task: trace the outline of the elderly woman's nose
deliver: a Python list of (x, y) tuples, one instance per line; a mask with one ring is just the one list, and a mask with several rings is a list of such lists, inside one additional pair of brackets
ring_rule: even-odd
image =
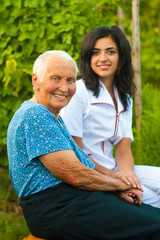
[(68, 86), (66, 81), (62, 81), (60, 84), (59, 89), (64, 92), (67, 91), (68, 91)]

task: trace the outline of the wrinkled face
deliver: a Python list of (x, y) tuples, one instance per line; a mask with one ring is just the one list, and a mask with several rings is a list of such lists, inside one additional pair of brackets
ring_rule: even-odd
[(113, 81), (118, 65), (119, 57), (118, 48), (117, 44), (113, 41), (111, 37), (103, 37), (97, 40), (93, 49), (91, 60), (91, 67), (93, 71), (97, 74), (102, 82), (109, 80)]
[(67, 61), (60, 57), (51, 56), (48, 61), (47, 63), (46, 70), (41, 80), (41, 81), (34, 73), (32, 77), (32, 82), (35, 89), (36, 98), (38, 102), (42, 104), (48, 109), (57, 117), (59, 113), (60, 110), (67, 105), (74, 94), (76, 90), (76, 83), (75, 85), (76, 77), (76, 69), (74, 63), (71, 61)]

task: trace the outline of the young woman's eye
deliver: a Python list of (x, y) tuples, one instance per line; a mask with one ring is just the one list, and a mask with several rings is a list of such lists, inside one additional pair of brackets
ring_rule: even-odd
[(98, 53), (98, 51), (94, 51), (93, 50), (92, 55), (97, 55)]
[(116, 51), (114, 50), (109, 50), (107, 53), (110, 55), (116, 54)]

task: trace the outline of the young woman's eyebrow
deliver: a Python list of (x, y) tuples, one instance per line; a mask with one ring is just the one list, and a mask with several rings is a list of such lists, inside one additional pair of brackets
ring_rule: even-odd
[[(110, 47), (106, 48), (106, 50), (110, 50), (113, 49), (117, 50), (117, 48), (113, 47)], [(102, 50), (98, 48), (97, 48), (93, 48), (93, 50)]]
[(106, 50), (110, 50), (113, 49), (117, 50), (117, 48), (113, 47), (110, 47), (106, 48)]
[(93, 48), (93, 50), (101, 50), (98, 48)]

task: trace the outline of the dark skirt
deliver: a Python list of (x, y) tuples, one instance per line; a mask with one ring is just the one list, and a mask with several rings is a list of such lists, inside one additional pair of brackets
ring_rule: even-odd
[(160, 209), (143, 204), (140, 206), (131, 204), (118, 197), (111, 192), (89, 191), (80, 190), (64, 183), (62, 183), (57, 186), (40, 192), (20, 200), (20, 204), (22, 208), (30, 232), (35, 236), (49, 240), (53, 239), (54, 240), (160, 240)]

